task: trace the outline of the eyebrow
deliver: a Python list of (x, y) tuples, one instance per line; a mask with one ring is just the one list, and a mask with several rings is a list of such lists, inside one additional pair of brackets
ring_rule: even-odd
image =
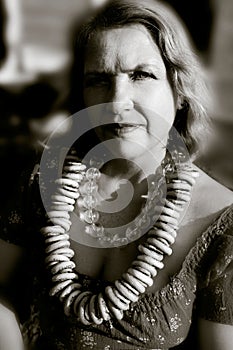
[[(97, 71), (96, 70), (92, 71), (88, 71), (85, 73), (84, 74), (84, 78), (91, 76), (100, 75), (108, 75), (112, 73), (108, 72), (102, 71)], [(113, 73), (112, 75), (114, 75)]]
[[(124, 73), (128, 73), (145, 69), (150, 69), (158, 71), (166, 71), (166, 68), (156, 65), (158, 64), (150, 63), (142, 63), (144, 64), (139, 64), (133, 68), (127, 69), (122, 69), (123, 74)], [(100, 70), (89, 70), (91, 71), (87, 71), (84, 75), (84, 77), (88, 77), (93, 75), (115, 75), (115, 73), (114, 73), (109, 70), (104, 71)]]

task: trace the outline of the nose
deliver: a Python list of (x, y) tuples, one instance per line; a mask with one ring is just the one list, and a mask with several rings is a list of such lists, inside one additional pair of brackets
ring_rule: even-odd
[(129, 83), (128, 82), (127, 77), (114, 77), (112, 83), (111, 90), (109, 98), (109, 102), (107, 108), (108, 112), (109, 112), (114, 115), (118, 115), (120, 116), (125, 112), (132, 110), (134, 106), (133, 99), (132, 90)]

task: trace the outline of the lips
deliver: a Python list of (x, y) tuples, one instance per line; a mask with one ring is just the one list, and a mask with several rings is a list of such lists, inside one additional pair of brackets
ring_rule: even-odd
[(141, 124), (131, 123), (112, 123), (104, 126), (103, 127), (106, 132), (110, 132), (112, 134), (116, 136), (119, 136), (130, 133), (143, 126)]

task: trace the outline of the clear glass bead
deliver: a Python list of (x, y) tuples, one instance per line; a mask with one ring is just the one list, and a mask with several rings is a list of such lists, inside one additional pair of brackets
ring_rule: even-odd
[(97, 199), (92, 195), (87, 195), (83, 197), (83, 204), (86, 208), (91, 209), (95, 207), (96, 207), (97, 203)]
[(144, 213), (140, 214), (137, 218), (136, 217), (135, 224), (138, 228), (138, 229), (142, 229), (146, 228), (150, 226), (150, 220), (149, 216), (148, 216)]
[(79, 197), (76, 202), (76, 206), (80, 207), (79, 208), (84, 206), (84, 202), (82, 197)]
[(100, 171), (96, 168), (92, 167), (93, 168), (89, 168), (86, 172), (86, 177), (88, 180), (92, 180), (97, 181), (99, 179), (100, 175)]
[(147, 215), (153, 215), (155, 211), (155, 203), (153, 201), (149, 201), (148, 204), (147, 202), (143, 210)]
[(80, 220), (84, 222), (85, 221), (85, 217), (84, 214), (86, 214), (82, 211), (80, 211), (79, 214)]
[(157, 180), (155, 176), (156, 175), (152, 176), (152, 177), (148, 179), (148, 189), (149, 191), (152, 190), (156, 189), (158, 186)]
[(160, 188), (158, 190), (157, 194), (158, 198), (162, 198), (166, 197), (167, 191), (166, 186), (160, 186)]
[(119, 236), (119, 234), (117, 234), (113, 235), (113, 237), (111, 239), (111, 243), (116, 243), (120, 241), (121, 239)]
[(96, 236), (100, 238), (104, 236), (105, 231), (103, 226), (99, 224), (93, 224), (92, 227), (95, 232), (96, 232)]
[(157, 188), (153, 190), (150, 190), (148, 193), (148, 198), (149, 200), (153, 200), (158, 194), (158, 189)]
[(107, 236), (103, 236), (105, 237), (99, 237), (98, 239), (101, 245), (104, 246), (108, 246), (111, 240), (111, 238)]
[(150, 217), (146, 215), (145, 215), (140, 219), (139, 224), (140, 222), (140, 226), (142, 229), (146, 229), (150, 227), (150, 222), (151, 224)]
[(125, 235), (128, 240), (130, 240), (134, 239), (137, 234), (138, 230), (135, 226), (134, 228), (128, 227), (126, 230), (126, 231)]
[(128, 243), (128, 239), (126, 237), (122, 237), (124, 238), (121, 238), (121, 244), (125, 245), (126, 244)]
[(84, 219), (84, 221), (90, 224), (96, 223), (98, 221), (99, 217), (99, 213), (97, 211), (90, 209), (86, 211), (85, 211), (83, 215)]
[(83, 186), (83, 191), (88, 194), (96, 193), (98, 189), (98, 185), (94, 182), (93, 181), (90, 181), (86, 182)]
[(87, 225), (89, 226), (85, 226), (85, 233), (93, 237), (96, 237), (96, 233), (92, 226), (93, 225)]
[(104, 163), (104, 161), (94, 156), (94, 157), (91, 158), (89, 162), (89, 163), (91, 167), (96, 167), (100, 169), (103, 165)]

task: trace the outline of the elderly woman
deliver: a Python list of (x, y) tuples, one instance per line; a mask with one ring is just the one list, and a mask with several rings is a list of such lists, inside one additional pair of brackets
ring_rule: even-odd
[[(40, 164), (30, 177), (30, 190), (27, 194), (27, 209), (23, 215), (16, 212), (3, 232), (11, 242), (25, 245), (27, 253), (18, 296), (24, 307), (19, 310), (25, 343), (29, 349), (150, 349), (190, 348), (223, 350), (231, 348), (233, 340), (232, 249), (232, 193), (212, 179), (191, 163), (202, 144), (207, 125), (204, 90), (198, 66), (184, 32), (173, 13), (156, 1), (129, 1), (120, 0), (111, 2), (80, 28), (77, 36), (72, 74), (71, 105), (72, 112), (76, 112), (69, 121), (69, 137), (56, 138), (63, 126), (49, 140)], [(46, 213), (38, 205), (41, 196)]]

